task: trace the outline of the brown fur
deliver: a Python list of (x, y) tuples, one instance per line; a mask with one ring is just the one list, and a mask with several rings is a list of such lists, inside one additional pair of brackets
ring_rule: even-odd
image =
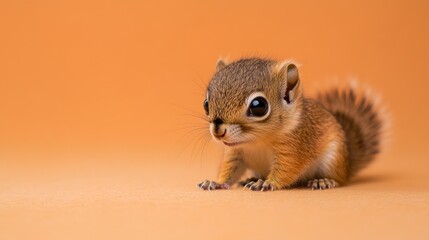
[(345, 132), (349, 155), (348, 156), (348, 174), (351, 176), (355, 174), (370, 163), (380, 151), (380, 145), (383, 123), (373, 103), (364, 95), (357, 96), (353, 89), (346, 89), (344, 90), (334, 89), (325, 93), (321, 93), (317, 98), (320, 103), (330, 111), (341, 125)]
[[(247, 168), (252, 170), (257, 178), (263, 179), (256, 183), (251, 182), (250, 189), (255, 190), (278, 189), (303, 184), (312, 179), (327, 179), (341, 185), (346, 184), (349, 178), (357, 171), (368, 164), (378, 151), (381, 122), (369, 101), (365, 98), (357, 99), (353, 91), (345, 92), (332, 91), (321, 95), (315, 100), (304, 97), (297, 68), (294, 64), (264, 59), (253, 58), (239, 60), (229, 64), (218, 60), (216, 71), (207, 89), (210, 129), (214, 138), (225, 143), (226, 147), (217, 182), (209, 181), (198, 184), (201, 188), (209, 190), (223, 188), (237, 182)], [(246, 114), (251, 95), (261, 94), (268, 102), (270, 110), (266, 117), (255, 118)]]

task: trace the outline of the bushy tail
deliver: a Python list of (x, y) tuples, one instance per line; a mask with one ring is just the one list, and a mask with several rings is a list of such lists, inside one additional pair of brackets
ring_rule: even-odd
[(317, 98), (323, 106), (330, 111), (341, 125), (345, 133), (349, 155), (348, 161), (349, 163), (349, 175), (350, 177), (369, 164), (380, 151), (382, 134), (385, 122), (382, 118), (380, 109), (377, 109), (373, 102), (369, 100), (367, 96), (363, 95), (357, 95), (356, 91), (350, 88), (345, 90), (335, 89), (319, 94)]

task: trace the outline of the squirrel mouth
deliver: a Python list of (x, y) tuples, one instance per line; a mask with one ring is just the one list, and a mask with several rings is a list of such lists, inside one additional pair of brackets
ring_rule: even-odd
[(240, 142), (231, 142), (231, 143), (223, 141), (224, 144), (230, 147), (239, 145), (240, 144), (246, 143), (244, 141)]

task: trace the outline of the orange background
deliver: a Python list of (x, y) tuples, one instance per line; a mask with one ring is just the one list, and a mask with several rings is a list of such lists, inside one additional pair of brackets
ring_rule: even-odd
[[(91, 172), (111, 172), (130, 163), (143, 165), (136, 172), (168, 189), (179, 186), (194, 194), (203, 194), (193, 189), (196, 180), (215, 176), (221, 150), (212, 143), (206, 144), (203, 131), (193, 130), (205, 125), (203, 121), (190, 115), (203, 115), (204, 88), (214, 70), (218, 57), (227, 57), (232, 60), (247, 56), (271, 57), (279, 60), (292, 59), (301, 64), (300, 71), (306, 93), (311, 96), (323, 85), (355, 79), (379, 93), (392, 116), (392, 140), (389, 150), (366, 172), (377, 176), (384, 172), (409, 173), (401, 178), (412, 182), (381, 181), (374, 189), (395, 189), (400, 185), (404, 193), (412, 189), (424, 195), (416, 196), (419, 202), (428, 200), (427, 168), (428, 164), (429, 108), (426, 103), (429, 74), (429, 4), (425, 1), (178, 1), (163, 2), (127, 1), (17, 1), (1, 0), (0, 5), (0, 157), (3, 193), (0, 199), (3, 204), (2, 210), (15, 217), (16, 223), (8, 223), (11, 229), (22, 227), (23, 212), (30, 201), (38, 207), (43, 201), (47, 212), (56, 208), (48, 204), (56, 201), (50, 189), (16, 196), (12, 191), (25, 174), (31, 184), (36, 181), (33, 175), (50, 176), (64, 174), (74, 166), (71, 176), (84, 180), (83, 166), (91, 165)], [(416, 216), (416, 212), (429, 211), (426, 203), (399, 213), (417, 222), (417, 226), (429, 219)], [(65, 231), (78, 227), (70, 219), (64, 220), (53, 213), (59, 222), (57, 227)], [(159, 215), (174, 206), (173, 201), (160, 208), (142, 208)], [(196, 216), (176, 217), (173, 221), (193, 221), (200, 212), (195, 210)], [(108, 193), (101, 192), (101, 201), (114, 202)], [(70, 197), (63, 201), (75, 207), (81, 203)], [(240, 200), (242, 191), (235, 190), (231, 201)], [(70, 187), (70, 196), (81, 194), (80, 188)], [(174, 198), (178, 195), (155, 195), (154, 199)], [(200, 198), (217, 203), (217, 198), (204, 195)], [(423, 236), (424, 228), (413, 229), (417, 236)], [(46, 215), (40, 212), (30, 215), (35, 219)], [(185, 201), (184, 206), (202, 204), (197, 200), (191, 203)], [(355, 221), (360, 222), (360, 214), (354, 211)], [(144, 216), (133, 216), (135, 220), (144, 221)], [(89, 204), (93, 203), (91, 196), (85, 195)], [(204, 223), (218, 225), (215, 219)], [(299, 197), (307, 198), (304, 192), (298, 192)], [(88, 221), (98, 214), (83, 217)], [(155, 228), (146, 232), (156, 235)], [(296, 212), (298, 218), (303, 219), (302, 213)], [(227, 202), (224, 195), (218, 197)]]

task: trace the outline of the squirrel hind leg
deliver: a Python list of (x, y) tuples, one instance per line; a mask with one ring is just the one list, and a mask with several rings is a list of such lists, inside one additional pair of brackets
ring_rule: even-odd
[(313, 190), (322, 190), (334, 188), (339, 186), (338, 182), (332, 179), (324, 178), (316, 179), (318, 178), (311, 180), (308, 181), (307, 186), (307, 187), (312, 189)]

